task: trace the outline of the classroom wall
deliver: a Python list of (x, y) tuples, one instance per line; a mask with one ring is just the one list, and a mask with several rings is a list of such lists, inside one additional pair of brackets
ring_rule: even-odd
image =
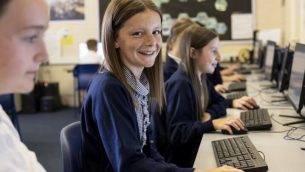
[[(296, 15), (295, 12), (296, 8), (298, 8), (294, 1), (299, 1), (300, 3), (304, 0), (254, 0), (256, 19), (255, 24), (255, 28), (258, 29), (283, 28), (283, 41), (288, 40), (294, 39), (295, 41), (300, 40), (300, 34), (296, 34), (295, 31), (300, 26), (295, 26), (300, 19), (296, 19), (295, 22), (291, 21), (291, 18)], [(64, 105), (73, 106), (73, 80), (72, 73), (68, 73), (73, 69), (74, 64), (63, 64), (59, 65), (42, 66), (41, 71), (38, 79), (50, 82), (60, 82), (60, 90), (62, 97), (62, 101)], [(225, 42), (221, 42), (220, 52), (224, 60), (232, 56), (236, 56), (241, 48), (251, 49), (251, 42), (250, 41), (246, 42)], [(88, 13), (88, 19), (92, 24), (92, 29), (96, 24), (92, 23), (97, 23), (98, 19), (96, 18), (98, 11), (94, 8), (98, 6), (98, 0), (93, 0), (91, 1), (85, 1), (88, 8), (86, 14)], [(77, 29), (77, 28), (80, 27), (77, 23), (69, 22), (51, 23), (49, 31), (52, 32), (56, 31), (59, 28), (65, 27)], [(96, 35), (96, 31), (88, 29), (83, 31), (76, 31), (75, 34), (79, 34), (78, 41), (86, 41), (86, 35), (90, 37)], [(77, 46), (66, 49), (68, 50), (62, 55), (66, 57), (73, 56), (77, 56)], [(153, 0), (158, 3), (160, 0)]]

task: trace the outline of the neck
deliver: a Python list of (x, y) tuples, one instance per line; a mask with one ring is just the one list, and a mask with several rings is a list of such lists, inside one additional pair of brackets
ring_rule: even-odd
[(177, 57), (182, 58), (180, 57), (179, 48), (175, 46), (174, 46), (171, 52), (175, 57)]

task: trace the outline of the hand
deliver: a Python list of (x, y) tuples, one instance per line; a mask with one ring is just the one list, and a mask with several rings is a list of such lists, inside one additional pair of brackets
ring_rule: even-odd
[(232, 105), (233, 103), (233, 108), (236, 108), (246, 110), (252, 109), (256, 107), (257, 106), (258, 106), (255, 100), (251, 97), (248, 96), (244, 96), (238, 99), (234, 99)]
[(231, 134), (233, 134), (232, 130), (230, 126), (234, 127), (237, 131), (238, 130), (244, 129), (244, 123), (239, 119), (241, 118), (226, 117), (225, 118), (215, 119), (212, 121), (213, 125), (216, 130), (220, 130), (224, 129), (228, 131)]
[(218, 84), (214, 87), (216, 91), (220, 93), (224, 93), (228, 92), (228, 89), (222, 84)]
[(204, 122), (205, 122), (211, 119), (211, 117), (210, 113), (204, 112), (203, 116), (201, 117), (201, 121)]
[(224, 165), (224, 166), (213, 169), (205, 170), (195, 169), (194, 172), (243, 172), (242, 170), (238, 169), (228, 166)]

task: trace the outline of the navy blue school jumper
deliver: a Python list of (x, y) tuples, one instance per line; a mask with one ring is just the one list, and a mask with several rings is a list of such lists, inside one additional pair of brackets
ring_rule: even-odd
[[(170, 78), (165, 84), (167, 105), (166, 123), (170, 145), (166, 156), (166, 160), (179, 166), (184, 167), (192, 167), (201, 141), (202, 137), (204, 133), (210, 132), (215, 130), (212, 123), (212, 120), (203, 123), (197, 119), (195, 91), (189, 78), (180, 66), (178, 69)], [(214, 87), (211, 83), (207, 83), (208, 88), (209, 92), (209, 100), (207, 112), (211, 114), (212, 119), (218, 118), (226, 115), (226, 108), (224, 104), (224, 98), (220, 94), (215, 91)], [(205, 158), (208, 162), (209, 157)]]
[(223, 82), (220, 71), (221, 69), (220, 65), (218, 62), (217, 65), (213, 74), (207, 74), (207, 78), (211, 81), (214, 86), (218, 85), (219, 84), (223, 84)]
[(178, 64), (174, 59), (167, 55), (167, 59), (166, 62), (163, 67), (164, 77), (164, 81), (165, 83), (178, 68)]
[[(219, 84), (223, 84), (223, 81), (221, 77), (221, 72), (220, 74), (221, 68), (219, 63), (218, 63), (213, 74), (207, 74), (207, 80), (215, 86)], [(233, 99), (225, 99), (225, 103), (228, 108), (232, 108), (233, 106)]]
[(157, 151), (155, 147), (152, 135), (151, 124), (147, 130), (147, 144), (142, 148), (139, 132), (136, 113), (133, 105), (131, 96), (125, 86), (117, 78), (105, 69), (102, 73), (98, 74), (91, 84), (83, 104), (81, 112), (82, 150), (81, 149), (82, 165), (82, 171), (91, 172), (101, 171), (104, 172), (156, 172), (190, 172), (194, 170), (191, 168), (183, 169), (171, 164), (165, 163), (164, 160)]

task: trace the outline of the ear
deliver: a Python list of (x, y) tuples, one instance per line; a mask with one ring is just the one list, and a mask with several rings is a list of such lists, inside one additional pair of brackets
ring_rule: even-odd
[(114, 43), (115, 48), (119, 48), (120, 47), (118, 43), (118, 42), (115, 41), (115, 45)]
[(190, 47), (189, 51), (190, 55), (190, 58), (195, 59), (197, 58), (197, 52), (195, 48), (191, 47)]

